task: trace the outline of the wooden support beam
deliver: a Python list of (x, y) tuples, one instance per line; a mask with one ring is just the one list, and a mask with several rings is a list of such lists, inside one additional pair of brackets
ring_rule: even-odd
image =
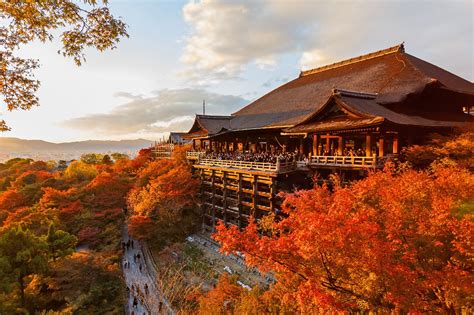
[(343, 138), (341, 135), (339, 138), (338, 136), (338, 150), (337, 148), (338, 155), (342, 155), (343, 153), (343, 147), (344, 143)]
[(313, 138), (312, 153), (313, 156), (318, 156), (319, 154), (318, 149), (320, 138), (318, 134), (313, 134)]
[(270, 210), (271, 212), (275, 212), (275, 198), (277, 190), (277, 181), (274, 179), (272, 179), (272, 183), (270, 187)]
[(329, 152), (330, 150), (330, 138), (329, 134), (327, 134), (326, 141), (326, 149), (325, 147), (326, 152)]
[(384, 156), (384, 137), (382, 134), (381, 137), (379, 139), (379, 155), (377, 156), (382, 157)]
[(223, 176), (223, 216), (224, 224), (228, 225), (227, 224), (227, 193), (228, 195), (227, 186), (227, 173), (228, 172), (224, 171)]
[(325, 134), (327, 135), (320, 135), (320, 138), (323, 139), (328, 139), (326, 138), (333, 139), (337, 139), (340, 137), (336, 135)]
[(258, 217), (258, 210), (257, 206), (258, 194), (258, 185), (257, 176), (254, 175), (253, 178), (253, 205), (252, 214), (256, 220)]
[(215, 193), (216, 188), (215, 183), (215, 170), (212, 170), (212, 175), (211, 179), (212, 187), (212, 207), (211, 211), (212, 215), (212, 224), (213, 230), (215, 230), (216, 216), (216, 209), (215, 200), (216, 202)]
[(238, 178), (238, 189), (237, 193), (238, 201), (238, 225), (239, 229), (241, 229), (243, 228), (242, 219), (242, 175), (243, 174), (239, 173)]
[(372, 155), (371, 152), (371, 134), (367, 134), (366, 137), (366, 156), (370, 156)]
[(394, 154), (398, 154), (399, 147), (398, 140), (398, 135), (395, 135), (393, 139), (392, 151)]
[(202, 223), (203, 227), (203, 231), (204, 229), (205, 221), (204, 216), (205, 212), (204, 197), (204, 184), (203, 186), (204, 178), (204, 169), (200, 169), (200, 179), (201, 183), (200, 188), (200, 209), (201, 213), (203, 216), (203, 221)]

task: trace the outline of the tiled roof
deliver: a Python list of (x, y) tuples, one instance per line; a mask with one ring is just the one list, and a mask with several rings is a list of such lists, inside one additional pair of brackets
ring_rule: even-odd
[[(220, 132), (292, 127), (305, 121), (326, 104), (335, 88), (346, 91), (364, 91), (351, 93), (370, 95), (368, 104), (363, 104), (364, 97), (358, 96), (359, 101), (354, 101), (354, 106), (372, 110), (391, 117), (396, 121), (407, 123), (414, 120), (407, 113), (418, 113), (419, 102), (403, 102), (413, 95), (421, 95), (429, 86), (469, 96), (469, 100), (474, 99), (474, 84), (445, 70), (406, 53), (403, 44), (307, 71), (302, 71), (299, 77), (275, 89), (246, 106), (231, 116), (217, 116), (197, 115), (195, 122), (188, 135), (214, 135)], [(402, 110), (406, 115), (394, 111), (392, 106), (398, 104), (406, 107), (413, 106), (407, 110)], [(453, 103), (453, 98), (449, 98), (447, 106), (460, 105)], [(424, 118), (416, 120), (420, 123), (429, 124)]]
[[(321, 109), (315, 112), (305, 120), (293, 127), (285, 129), (283, 133), (303, 133), (323, 131), (333, 131), (346, 129), (346, 130), (373, 126), (382, 124), (384, 121), (398, 125), (429, 127), (452, 127), (461, 126), (469, 121), (474, 121), (466, 116), (465, 122), (444, 120), (437, 120), (415, 115), (408, 115), (393, 111), (382, 105), (376, 103), (377, 95), (373, 94), (335, 89)], [(342, 117), (337, 117), (321, 118), (325, 108), (330, 106), (336, 104), (343, 109), (353, 114)], [(461, 112), (459, 115), (465, 116)]]
[(230, 129), (230, 120), (232, 116), (205, 115), (196, 115), (195, 121), (189, 132), (187, 134), (187, 138), (195, 136), (206, 136), (215, 134), (219, 132), (223, 129)]
[(300, 122), (324, 105), (334, 88), (372, 93), (377, 94), (376, 101), (382, 104), (390, 104), (402, 102), (408, 95), (420, 93), (426, 86), (435, 82), (448, 89), (474, 95), (474, 84), (449, 72), (404, 52), (403, 45), (399, 45), (383, 50), (326, 66), (303, 72), (299, 77), (275, 89), (233, 114), (230, 126), (232, 130), (284, 127), (292, 126)]

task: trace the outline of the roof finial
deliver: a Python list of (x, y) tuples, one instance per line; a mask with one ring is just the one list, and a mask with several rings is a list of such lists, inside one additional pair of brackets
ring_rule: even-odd
[(205, 101), (203, 98), (203, 115), (205, 115)]
[(404, 40), (399, 46), (399, 52), (400, 52), (404, 53), (405, 51), (405, 45), (404, 47), (405, 43)]

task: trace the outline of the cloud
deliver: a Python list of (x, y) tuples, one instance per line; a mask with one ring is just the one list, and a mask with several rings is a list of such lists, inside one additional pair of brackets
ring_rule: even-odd
[(264, 82), (261, 86), (264, 88), (269, 88), (274, 87), (281, 84), (288, 82), (290, 79), (286, 77), (275, 77), (277, 78), (272, 78)]
[(109, 136), (124, 136), (133, 134), (152, 135), (172, 131), (186, 131), (191, 127), (195, 113), (202, 112), (202, 101), (206, 100), (206, 113), (218, 115), (229, 114), (239, 109), (249, 101), (239, 96), (217, 94), (201, 89), (185, 88), (187, 89), (165, 89), (153, 92), (155, 96), (149, 97), (129, 97), (128, 93), (120, 92), (120, 96), (129, 98), (128, 102), (107, 113), (92, 114), (64, 121), (61, 125), (71, 128), (91, 133), (98, 133)]
[[(368, 52), (385, 48), (406, 41), (409, 51), (419, 51), (436, 63), (446, 64), (472, 78), (472, 70), (466, 70), (466, 63), (472, 65), (472, 47), (473, 25), (472, 15), (473, 5), (472, 1), (423, 1), (419, 2), (371, 1), (258, 1), (236, 0), (232, 1), (212, 0), (191, 0), (183, 8), (183, 16), (190, 29), (183, 41), (185, 45), (181, 61), (189, 67), (185, 74), (198, 83), (214, 83), (223, 80), (239, 78), (247, 66), (252, 65), (265, 69), (274, 69), (278, 64), (278, 59), (289, 54), (295, 54), (299, 60), (299, 66), (306, 68), (316, 67)], [(453, 60), (448, 57), (458, 53), (462, 54), (460, 60)]]
[[(185, 64), (192, 66), (197, 74), (205, 73), (210, 80), (217, 80), (234, 78), (240, 74), (245, 64), (253, 63), (262, 68), (271, 68), (275, 66), (275, 56), (290, 50), (305, 38), (303, 29), (291, 27), (274, 27), (288, 25), (296, 21), (297, 16), (280, 8), (278, 3), (267, 5), (263, 2), (234, 1), (230, 2), (210, 1), (191, 1), (183, 7), (183, 15), (185, 20), (191, 27), (192, 31), (190, 35), (185, 38), (185, 46), (184, 53), (181, 59)], [(293, 5), (302, 8), (302, 4), (297, 3)], [(280, 20), (277, 24), (275, 19)]]
[(142, 99), (143, 97), (144, 96), (139, 94), (137, 95), (127, 92), (121, 91), (113, 94), (114, 97), (116, 97), (130, 99), (136, 100), (138, 99)]
[(323, 65), (327, 63), (327, 59), (324, 55), (320, 49), (314, 49), (312, 50), (303, 52), (299, 62), (300, 64), (301, 69), (304, 70), (310, 69)]

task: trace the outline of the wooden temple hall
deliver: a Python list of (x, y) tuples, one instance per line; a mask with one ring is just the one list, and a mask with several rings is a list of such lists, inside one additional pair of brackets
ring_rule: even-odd
[(181, 137), (192, 141), (193, 150), (186, 153), (201, 181), (201, 195), (205, 230), (213, 231), (217, 218), (243, 228), (251, 216), (258, 218), (271, 212), (279, 213), (278, 192), (311, 185), (314, 172), (323, 177), (336, 172), (348, 180), (362, 176), (368, 169), (381, 168), (385, 161), (396, 158), (402, 148), (411, 144), (423, 143), (429, 134), (434, 132), (445, 133), (474, 122), (474, 84), (434, 65), (406, 53), (403, 44), (397, 46), (303, 72), (295, 79), (273, 90), (230, 116), (197, 115), (191, 129)]

